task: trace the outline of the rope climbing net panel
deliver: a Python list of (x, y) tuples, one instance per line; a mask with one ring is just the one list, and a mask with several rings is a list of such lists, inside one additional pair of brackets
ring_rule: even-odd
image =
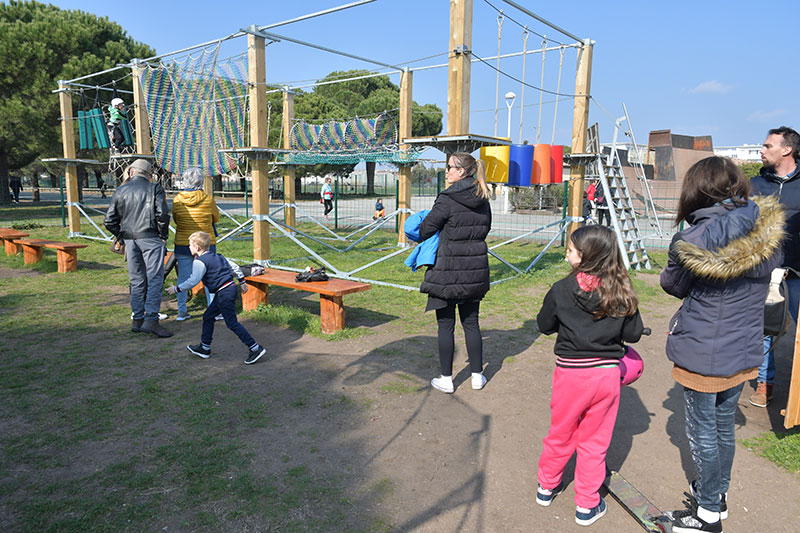
[(331, 120), (320, 124), (315, 124), (302, 120), (296, 122), (290, 132), (290, 147), (292, 151), (281, 155), (279, 159), (288, 164), (316, 164), (320, 163), (337, 164), (357, 163), (361, 161), (374, 162), (409, 163), (415, 161), (422, 153), (421, 149), (400, 150), (397, 141), (397, 129), (394, 119), (387, 113), (383, 113), (372, 119), (356, 117), (346, 121)]
[(190, 167), (200, 167), (208, 176), (232, 172), (237, 166), (236, 159), (217, 151), (222, 148), (244, 147), (247, 121), (247, 59), (245, 54), (225, 59), (218, 59), (218, 46), (173, 62), (147, 66), (143, 78), (143, 87), (151, 126), (155, 157), (159, 166), (171, 172), (180, 172)]

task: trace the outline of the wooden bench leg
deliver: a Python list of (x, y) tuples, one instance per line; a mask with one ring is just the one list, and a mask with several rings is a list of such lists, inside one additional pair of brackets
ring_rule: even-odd
[(6, 255), (11, 256), (15, 256), (20, 252), (21, 246), (15, 243), (10, 239), (4, 239), (4, 246)]
[(326, 334), (331, 334), (343, 329), (345, 322), (345, 311), (342, 296), (330, 296), (320, 294), (320, 306), (321, 328), (322, 332)]
[(262, 303), (268, 306), (269, 300), (269, 284), (255, 283), (247, 281), (248, 291), (242, 294), (242, 303), (244, 311), (250, 311), (254, 310)]
[(77, 249), (68, 249), (66, 250), (57, 250), (58, 273), (63, 273), (77, 271)]
[(25, 265), (32, 264), (39, 262), (42, 258), (43, 254), (43, 246), (32, 246), (24, 244), (22, 246), (23, 249), (24, 263)]

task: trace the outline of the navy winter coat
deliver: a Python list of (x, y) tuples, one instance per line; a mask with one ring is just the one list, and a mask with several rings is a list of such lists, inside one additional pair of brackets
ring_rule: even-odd
[(745, 205), (735, 207), (729, 202), (695, 211), (686, 218), (691, 227), (675, 235), (670, 248), (668, 264), (661, 276), (661, 286), (668, 293), (684, 300), (679, 310), (671, 321), (666, 350), (668, 358), (682, 368), (704, 376), (729, 376), (760, 365), (763, 358), (763, 312), (771, 271), (781, 263), (780, 245), (783, 235), (784, 215), (776, 197), (756, 197)]
[(420, 291), (436, 298), (447, 300), (473, 300), (482, 298), (489, 289), (489, 277), (488, 248), (485, 241), (491, 227), (491, 211), (488, 200), (476, 195), (476, 178), (468, 177), (456, 182), (439, 194), (431, 210), (424, 219), (420, 227), (420, 237), (424, 240), (439, 232), (439, 241), (435, 264), (427, 269)]
[(786, 215), (786, 237), (783, 244), (783, 261), (781, 266), (788, 267), (800, 272), (800, 160), (796, 160), (796, 169), (784, 180), (777, 177), (773, 170), (762, 167), (760, 174), (752, 178), (751, 183), (759, 195), (777, 195)]

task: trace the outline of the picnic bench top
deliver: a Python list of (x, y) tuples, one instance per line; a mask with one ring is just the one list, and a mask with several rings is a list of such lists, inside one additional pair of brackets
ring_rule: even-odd
[(327, 281), (307, 282), (297, 282), (295, 279), (297, 273), (292, 271), (287, 271), (272, 269), (265, 269), (264, 273), (256, 276), (250, 276), (245, 278), (248, 282), (263, 283), (307, 291), (321, 294), (329, 296), (339, 296), (364, 291), (370, 289), (371, 285), (367, 283), (346, 280), (335, 278), (331, 278)]
[(16, 244), (38, 246), (42, 246), (53, 249), (75, 249), (87, 247), (89, 245), (77, 243), (71, 243), (41, 239), (33, 239), (15, 238), (11, 240)]
[(29, 236), (29, 234), (12, 228), (0, 228), (0, 238), (9, 239), (27, 237)]

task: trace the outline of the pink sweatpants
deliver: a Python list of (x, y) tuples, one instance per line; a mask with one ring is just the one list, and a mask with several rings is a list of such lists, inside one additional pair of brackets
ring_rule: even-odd
[(620, 388), (620, 372), (618, 368), (585, 368), (577, 369), (556, 367), (552, 380), (551, 424), (548, 434), (543, 440), (543, 450), (539, 460), (538, 481), (544, 489), (552, 489), (560, 484), (565, 465), (577, 449), (577, 455), (574, 485), (576, 506), (592, 509), (599, 504), (599, 491), (606, 474), (605, 458), (612, 436), (619, 404)]

